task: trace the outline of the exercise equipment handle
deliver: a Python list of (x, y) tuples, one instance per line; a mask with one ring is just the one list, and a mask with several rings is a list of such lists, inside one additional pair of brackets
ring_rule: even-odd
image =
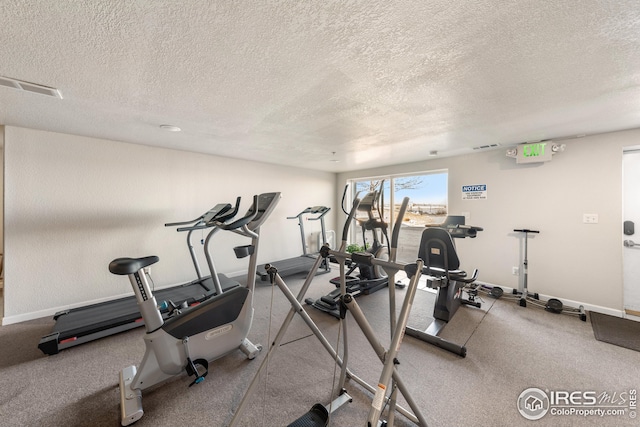
[(399, 234), (404, 217), (409, 201), (409, 197), (404, 197), (395, 223), (392, 234), (391, 243), (391, 248), (397, 248), (398, 246)]
[(330, 207), (320, 206), (316, 206), (312, 207), (308, 207), (297, 215), (293, 216), (286, 217), (286, 219), (296, 219), (300, 218), (303, 214), (318, 214), (318, 216), (311, 218), (307, 218), (309, 221), (318, 220), (325, 216), (330, 210)]
[[(347, 184), (344, 189), (341, 202), (341, 209), (342, 209), (344, 213), (348, 215), (348, 213), (344, 206), (347, 192), (349, 185)], [(357, 199), (357, 195), (356, 193), (356, 197)]]
[[(197, 221), (197, 224), (187, 227), (181, 227), (177, 228), (177, 232), (191, 231), (210, 228), (220, 222), (226, 221), (234, 217), (237, 213), (240, 205), (241, 197), (237, 197), (234, 208), (230, 211), (222, 210), (205, 222), (202, 222), (209, 212), (203, 215), (196, 220), (188, 222), (178, 222), (165, 224), (165, 226), (169, 226), (190, 224)], [(230, 208), (231, 204), (226, 204)], [(224, 206), (222, 204), (218, 206)]]
[(347, 219), (344, 226), (342, 236), (342, 241), (345, 242), (348, 240), (348, 231), (353, 220), (355, 216), (357, 210), (360, 204), (360, 200), (359, 198), (355, 198)]
[(164, 223), (165, 227), (178, 226), (191, 224), (199, 221), (203, 219), (203, 216), (202, 216), (190, 221), (184, 221), (178, 222)]
[(315, 217), (311, 218), (308, 218), (309, 221), (312, 221), (319, 220), (325, 216), (330, 210), (330, 209), (331, 208), (322, 206), (320, 207), (316, 207), (316, 210), (310, 213), (319, 213), (319, 215)]
[(531, 233), (539, 233), (541, 232), (537, 230), (523, 229), (515, 229), (512, 231), (516, 232)]
[(233, 208), (230, 212), (222, 213), (211, 218), (208, 222), (209, 223), (216, 221), (219, 222), (223, 222), (228, 220), (234, 217), (238, 212), (241, 200), (241, 196), (237, 196), (235, 204)]
[(232, 230), (240, 228), (250, 223), (258, 214), (258, 195), (253, 195), (253, 203), (246, 216), (239, 219), (229, 224), (225, 224), (221, 222), (215, 221), (214, 225), (224, 230)]

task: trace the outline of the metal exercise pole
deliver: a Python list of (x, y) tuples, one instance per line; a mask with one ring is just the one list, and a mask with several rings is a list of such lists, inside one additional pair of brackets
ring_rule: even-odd
[(514, 232), (524, 233), (524, 248), (523, 271), (523, 286), (522, 293), (520, 301), (520, 305), (526, 308), (526, 300), (528, 296), (528, 234), (531, 233), (537, 234), (541, 233), (537, 230), (523, 229), (514, 229)]

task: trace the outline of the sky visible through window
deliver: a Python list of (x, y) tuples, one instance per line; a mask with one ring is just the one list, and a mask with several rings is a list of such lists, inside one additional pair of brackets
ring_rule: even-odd
[[(427, 204), (437, 204), (446, 205), (448, 200), (447, 187), (447, 173), (435, 173), (408, 177), (395, 177), (396, 187), (395, 199), (400, 200), (405, 197), (409, 197), (412, 203)], [(410, 184), (409, 188), (400, 188), (399, 184), (408, 179), (417, 179), (415, 186)]]

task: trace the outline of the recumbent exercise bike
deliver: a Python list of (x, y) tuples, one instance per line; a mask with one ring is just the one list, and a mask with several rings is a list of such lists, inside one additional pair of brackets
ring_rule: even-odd
[[(434, 320), (425, 331), (410, 327), (405, 328), (406, 334), (414, 337), (464, 357), (466, 356), (466, 347), (449, 341), (438, 336), (445, 326), (453, 317), (461, 305), (469, 305), (480, 308), (482, 304), (475, 300), (478, 294), (477, 287), (471, 285), (476, 281), (478, 273), (476, 268), (471, 277), (467, 277), (467, 273), (460, 269), (460, 261), (457, 254), (453, 238), (475, 238), (478, 231), (482, 231), (482, 227), (465, 226), (465, 216), (448, 216), (443, 223), (433, 226), (429, 226), (423, 231), (420, 243), (418, 258), (422, 259), (425, 265), (423, 274), (427, 276), (427, 287), (438, 290), (433, 315)], [(469, 296), (464, 298), (464, 291)]]

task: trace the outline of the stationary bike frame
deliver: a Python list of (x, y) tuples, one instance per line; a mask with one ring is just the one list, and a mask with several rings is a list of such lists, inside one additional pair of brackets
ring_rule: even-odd
[(252, 239), (251, 245), (234, 248), (238, 257), (250, 255), (247, 287), (238, 286), (210, 298), (198, 305), (187, 309), (164, 322), (143, 269), (159, 260), (154, 256), (136, 259), (122, 258), (113, 261), (109, 267), (111, 273), (129, 276), (146, 327), (145, 344), (145, 354), (139, 368), (130, 365), (120, 373), (121, 423), (126, 426), (140, 419), (143, 414), (141, 399), (142, 391), (185, 371), (196, 378), (192, 384), (201, 382), (207, 374), (208, 362), (217, 359), (238, 348), (246, 354), (248, 359), (254, 359), (261, 349), (246, 338), (251, 326), (253, 315), (253, 296), (260, 225), (272, 211), (279, 199), (281, 193), (269, 193), (254, 197), (253, 206), (244, 217), (230, 224), (218, 223), (217, 228), (234, 232)]

